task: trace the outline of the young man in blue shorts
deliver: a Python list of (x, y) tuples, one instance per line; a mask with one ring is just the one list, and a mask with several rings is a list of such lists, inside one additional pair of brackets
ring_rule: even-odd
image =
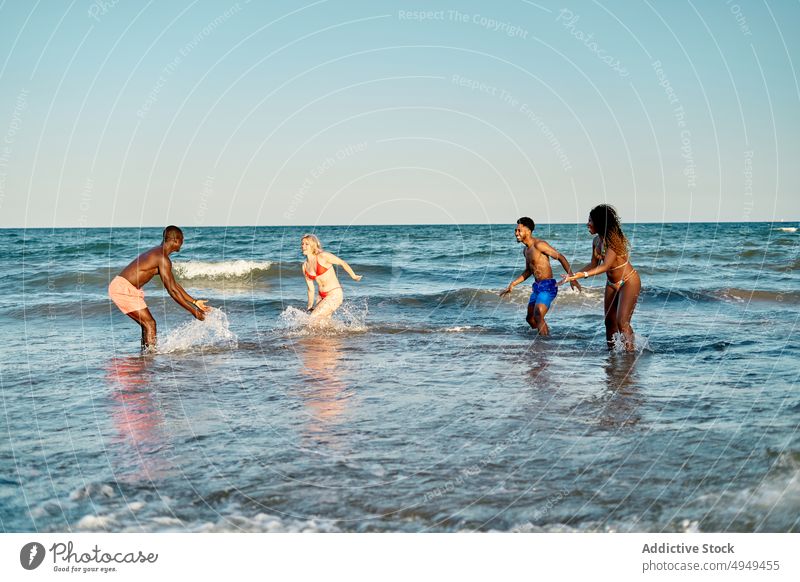
[[(549, 335), (549, 328), (545, 320), (545, 316), (558, 292), (557, 284), (554, 278), (550, 262), (551, 258), (559, 261), (566, 272), (571, 275), (572, 271), (569, 263), (565, 257), (546, 242), (532, 236), (532, 232), (535, 228), (535, 222), (530, 217), (522, 217), (517, 222), (515, 233), (517, 241), (525, 245), (523, 252), (525, 259), (526, 269), (522, 274), (509, 284), (507, 288), (500, 293), (501, 298), (510, 293), (514, 287), (527, 279), (533, 274), (535, 279), (527, 310), (527, 321), (531, 327), (537, 329), (540, 335), (544, 336)], [(581, 288), (577, 281), (570, 281), (571, 286), (580, 292)]]

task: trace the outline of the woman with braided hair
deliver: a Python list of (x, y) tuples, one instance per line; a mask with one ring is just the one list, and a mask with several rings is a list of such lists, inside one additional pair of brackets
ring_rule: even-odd
[(591, 262), (571, 275), (565, 275), (560, 284), (605, 273), (607, 277), (604, 306), (605, 314), (606, 337), (609, 348), (613, 348), (615, 334), (622, 333), (626, 351), (634, 351), (634, 332), (631, 326), (631, 320), (641, 289), (640, 277), (629, 261), (630, 245), (622, 230), (618, 214), (612, 206), (602, 203), (591, 210), (587, 224), (589, 232), (595, 236)]

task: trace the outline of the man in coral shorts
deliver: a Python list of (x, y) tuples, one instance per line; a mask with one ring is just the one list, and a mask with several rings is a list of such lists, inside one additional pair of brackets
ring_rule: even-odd
[(156, 344), (156, 323), (144, 300), (144, 292), (140, 289), (157, 274), (171, 297), (199, 320), (203, 320), (210, 307), (205, 305), (206, 301), (193, 299), (173, 278), (172, 265), (169, 255), (180, 250), (184, 240), (182, 230), (175, 226), (168, 226), (163, 232), (162, 244), (143, 253), (127, 266), (109, 284), (109, 296), (122, 312), (138, 323), (142, 330), (141, 343), (143, 350), (154, 349)]

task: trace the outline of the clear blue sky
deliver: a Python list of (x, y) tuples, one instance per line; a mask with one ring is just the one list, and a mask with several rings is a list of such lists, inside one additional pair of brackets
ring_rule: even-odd
[(540, 222), (583, 222), (591, 206), (604, 200), (617, 205), (625, 221), (800, 220), (800, 118), (798, 2), (527, 2), (424, 2), (286, 1), (256, 2), (24, 1), (0, 0), (0, 227), (69, 226), (438, 223), (508, 223), (525, 214)]

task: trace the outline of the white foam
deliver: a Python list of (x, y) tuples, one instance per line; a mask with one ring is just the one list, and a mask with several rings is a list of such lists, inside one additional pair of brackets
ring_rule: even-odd
[(191, 261), (173, 264), (173, 269), (177, 277), (181, 279), (231, 279), (249, 276), (258, 271), (267, 271), (273, 263), (269, 261), (252, 261), (239, 259), (237, 260), (217, 262)]
[(695, 520), (683, 519), (681, 522), (681, 527), (682, 533), (700, 533), (699, 521)]
[(753, 508), (761, 512), (771, 512), (797, 515), (798, 510), (800, 510), (800, 468), (795, 461), (786, 462), (784, 454), (784, 459), (777, 462), (776, 466), (784, 465), (791, 469), (786, 473), (776, 471), (764, 479), (754, 488), (737, 492), (735, 496), (735, 501), (740, 507)]
[(797, 232), (797, 227), (779, 227), (775, 229), (783, 232), (792, 233)]
[(162, 340), (158, 341), (156, 353), (163, 354), (208, 348), (225, 348), (230, 349), (238, 347), (238, 337), (230, 330), (227, 315), (221, 310), (216, 308), (205, 314), (205, 321), (193, 319), (173, 330)]
[(113, 517), (107, 516), (86, 515), (78, 521), (77, 527), (78, 529), (89, 530), (107, 530), (115, 521)]
[(365, 300), (363, 306), (358, 306), (350, 302), (344, 302), (331, 318), (318, 319), (305, 311), (291, 306), (286, 308), (279, 316), (279, 322), (278, 329), (287, 332), (291, 335), (329, 335), (367, 331), (366, 320), (368, 313), (368, 307)]
[(77, 489), (70, 494), (70, 500), (76, 501), (98, 495), (110, 498), (115, 496), (115, 491), (109, 484), (99, 484), (93, 483)]
[(194, 524), (187, 527), (187, 531), (213, 532), (217, 533), (224, 532), (276, 532), (301, 533), (340, 532), (333, 520), (314, 518), (303, 520), (285, 520), (273, 515), (260, 513), (252, 517), (240, 514), (227, 515), (215, 523), (207, 522), (198, 525)]
[[(529, 522), (514, 526), (508, 530), (511, 533), (577, 533), (585, 531), (575, 527), (560, 523), (545, 524), (538, 526)], [(494, 529), (489, 532), (501, 532), (504, 530), (496, 530)]]
[(159, 525), (168, 526), (182, 526), (185, 524), (181, 519), (169, 516), (161, 516), (152, 518), (153, 522)]
[[(634, 339), (634, 352), (638, 354), (646, 351), (650, 351), (648, 338), (639, 334), (635, 334)], [(626, 353), (627, 351), (625, 344), (624, 336), (620, 331), (612, 336), (613, 348), (613, 352), (618, 353)]]
[[(513, 526), (509, 531), (513, 533), (618, 533), (657, 532), (665, 532), (665, 524), (658, 522), (644, 522), (635, 517), (634, 519), (618, 522), (606, 522), (590, 521), (574, 526), (558, 522), (536, 525), (530, 522)], [(683, 519), (679, 525), (675, 526), (675, 531), (683, 533), (697, 533), (701, 532), (698, 520)], [(503, 530), (489, 530), (493, 532), (498, 532)]]
[[(605, 285), (582, 285), (581, 292), (571, 288), (568, 283), (560, 287), (554, 305), (563, 304), (598, 305), (602, 305), (605, 295)], [(597, 281), (592, 282), (597, 284)]]
[(800, 512), (800, 465), (791, 453), (782, 453), (769, 472), (761, 481), (751, 487), (708, 493), (698, 497), (696, 501), (700, 506), (713, 508), (715, 513), (724, 515), (726, 519), (739, 519), (739, 515), (750, 516), (759, 520), (761, 527), (774, 528), (771, 523), (782, 524), (781, 517), (794, 516)]

